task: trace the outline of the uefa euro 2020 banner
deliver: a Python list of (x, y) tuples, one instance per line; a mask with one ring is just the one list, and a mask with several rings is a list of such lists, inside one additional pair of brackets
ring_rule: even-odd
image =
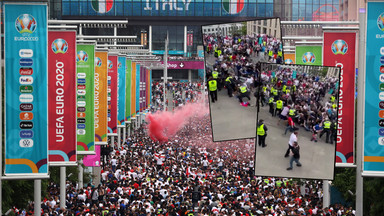
[(85, 155), (83, 159), (83, 162), (84, 166), (89, 167), (100, 167), (101, 146), (99, 145), (95, 145), (95, 154), (93, 155)]
[(135, 79), (136, 75), (135, 73), (136, 69), (136, 63), (131, 61), (127, 59), (126, 78), (127, 91), (126, 98), (126, 120), (129, 120), (132, 116), (132, 118), (135, 117), (135, 101), (136, 83)]
[(384, 177), (384, 2), (368, 2), (367, 12), (366, 53), (365, 82), (365, 95), (364, 146), (363, 169), (363, 175), (373, 173)]
[(141, 87), (141, 67), (139, 63), (136, 63), (136, 113), (139, 113), (140, 111), (140, 105), (141, 99), (140, 101)]
[(107, 66), (108, 56), (108, 51), (96, 51), (95, 54), (95, 102), (94, 100), (95, 108), (95, 116), (94, 114), (95, 122), (95, 144), (104, 145), (108, 144), (107, 141), (107, 112), (108, 114), (107, 107), (108, 109), (107, 102), (107, 78), (108, 70)]
[(323, 66), (336, 66), (340, 68), (340, 73), (338, 119), (336, 155), (336, 164), (342, 166), (347, 163), (352, 164), (354, 163), (354, 143), (355, 101), (355, 54), (356, 32), (324, 32), (323, 53), (324, 53)]
[[(86, 76), (85, 74), (76, 74), (76, 31), (49, 31), (48, 36), (48, 106), (49, 142), (49, 165), (56, 165), (60, 166), (71, 165), (76, 165), (76, 148), (77, 144), (76, 133), (76, 108), (76, 84), (76, 76), (80, 76), (79, 78)], [(81, 95), (77, 100), (81, 101), (84, 99)]]
[(117, 97), (118, 91), (117, 87), (118, 77), (118, 57), (119, 56), (111, 54), (113, 55), (108, 55), (108, 93), (107, 97), (108, 105), (108, 135), (118, 135), (116, 134), (117, 124)]
[(95, 154), (95, 141), (94, 112), (94, 80), (95, 82), (94, 72), (95, 44), (77, 44), (77, 55), (76, 57), (77, 67), (77, 124), (76, 128), (77, 134), (77, 154)]
[(118, 59), (118, 102), (117, 100), (118, 106), (117, 111), (118, 127), (124, 127), (125, 125), (125, 112), (126, 84), (126, 58), (122, 56), (119, 56)]
[(47, 18), (47, 4), (11, 4), (7, 3), (4, 5), (5, 55), (5, 153), (5, 175), (11, 175), (16, 178), (19, 176), (29, 176), (32, 178), (37, 178), (48, 175), (48, 154), (47, 83)]
[(296, 46), (295, 57), (296, 55), (295, 60), (296, 64), (303, 65), (315, 65), (322, 66), (322, 46)]

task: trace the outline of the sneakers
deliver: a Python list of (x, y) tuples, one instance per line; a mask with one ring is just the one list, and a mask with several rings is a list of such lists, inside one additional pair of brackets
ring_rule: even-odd
[(292, 168), (290, 167), (288, 168), (286, 169), (288, 170), (292, 170)]
[(299, 167), (303, 166), (300, 164), (299, 164), (295, 164)]

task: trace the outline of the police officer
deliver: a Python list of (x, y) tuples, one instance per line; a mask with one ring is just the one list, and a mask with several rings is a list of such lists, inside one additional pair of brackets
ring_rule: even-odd
[(216, 100), (217, 102), (217, 81), (212, 77), (211, 76), (208, 80), (208, 87), (211, 98), (211, 100), (214, 104)]
[(296, 108), (295, 110), (294, 106), (292, 106), (289, 111), (288, 114), (294, 121), (296, 114)]
[(268, 129), (264, 123), (264, 120), (262, 119), (260, 119), (257, 126), (258, 143), (258, 145), (263, 147), (263, 148), (267, 146), (265, 143), (266, 138), (267, 134), (268, 133), (266, 133)]
[(217, 81), (219, 73), (218, 72), (216, 67), (212, 73), (213, 80), (214, 79), (216, 79)]
[(239, 94), (238, 98), (241, 104), (242, 102), (243, 104), (243, 100), (241, 100), (245, 97), (249, 99), (247, 100), (251, 100), (250, 96), (249, 95), (249, 91), (248, 91), (246, 86), (244, 85), (243, 85), (239, 87), (240, 95)]
[(233, 90), (232, 85), (234, 82), (234, 81), (231, 75), (230, 75), (226, 78), (225, 83), (225, 87), (227, 88), (228, 92), (228, 96), (231, 97), (233, 96)]
[(320, 139), (325, 132), (326, 134), (326, 143), (330, 142), (329, 141), (329, 137), (330, 135), (332, 122), (330, 121), (328, 120), (330, 119), (326, 119), (323, 123), (323, 129), (321, 133), (320, 134)]

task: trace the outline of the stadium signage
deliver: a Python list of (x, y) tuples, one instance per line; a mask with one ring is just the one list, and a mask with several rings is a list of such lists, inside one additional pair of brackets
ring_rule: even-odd
[(144, 10), (160, 10), (164, 11), (168, 10), (187, 11), (189, 10), (189, 5), (191, 2), (191, 0), (182, 0), (179, 4), (177, 0), (161, 1), (157, 0), (153, 1), (149, 0), (146, 0)]

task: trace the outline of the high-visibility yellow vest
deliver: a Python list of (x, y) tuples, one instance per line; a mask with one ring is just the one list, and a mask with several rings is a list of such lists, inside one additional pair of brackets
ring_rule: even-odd
[(222, 52), (223, 51), (219, 50), (217, 51), (218, 55), (219, 56), (220, 56)]
[(290, 89), (286, 89), (286, 94), (289, 94), (290, 93)]
[(278, 51), (278, 56), (282, 57), (282, 51)]
[(273, 55), (273, 51), (271, 49), (269, 52), (269, 56), (272, 57)]
[(277, 96), (278, 94), (278, 90), (277, 89), (273, 89), (272, 93), (273, 93), (274, 96)]
[(269, 184), (269, 179), (264, 179), (264, 183), (267, 184)]
[(278, 180), (277, 182), (276, 180), (276, 185), (277, 187), (281, 187), (282, 183), (282, 181)]
[(330, 121), (325, 121), (324, 124), (324, 129), (330, 129), (331, 123)]
[(231, 83), (230, 79), (232, 79), (232, 77), (230, 76), (228, 77), (227, 77), (225, 81)]
[(335, 100), (335, 97), (333, 96), (331, 96), (331, 102), (332, 104)]
[(273, 103), (274, 102), (274, 98), (272, 97), (269, 98), (269, 103)]
[(266, 92), (267, 88), (267, 87), (264, 86), (263, 88), (263, 92)]
[(294, 109), (290, 109), (289, 111), (289, 115), (292, 116), (296, 115), (295, 114), (295, 111), (297, 110)]
[(217, 81), (215, 80), (210, 80), (208, 83), (209, 87), (209, 91), (216, 91), (217, 89)]
[(278, 109), (282, 109), (283, 107), (283, 101), (281, 100), (277, 100), (276, 103), (276, 108)]
[(264, 136), (265, 135), (264, 124), (260, 125), (257, 129), (257, 135), (262, 136)]
[(218, 73), (219, 74), (217, 71), (213, 71), (212, 73), (212, 77), (215, 79), (219, 78), (218, 77)]
[(242, 93), (246, 93), (247, 91), (247, 87), (243, 86), (240, 87), (240, 92)]
[(282, 88), (282, 92), (285, 92), (286, 91), (286, 87), (288, 86), (284, 85)]
[(296, 91), (296, 86), (294, 84), (292, 87), (292, 91)]
[(333, 103), (332, 106), (333, 109), (336, 109), (337, 108), (337, 104)]

